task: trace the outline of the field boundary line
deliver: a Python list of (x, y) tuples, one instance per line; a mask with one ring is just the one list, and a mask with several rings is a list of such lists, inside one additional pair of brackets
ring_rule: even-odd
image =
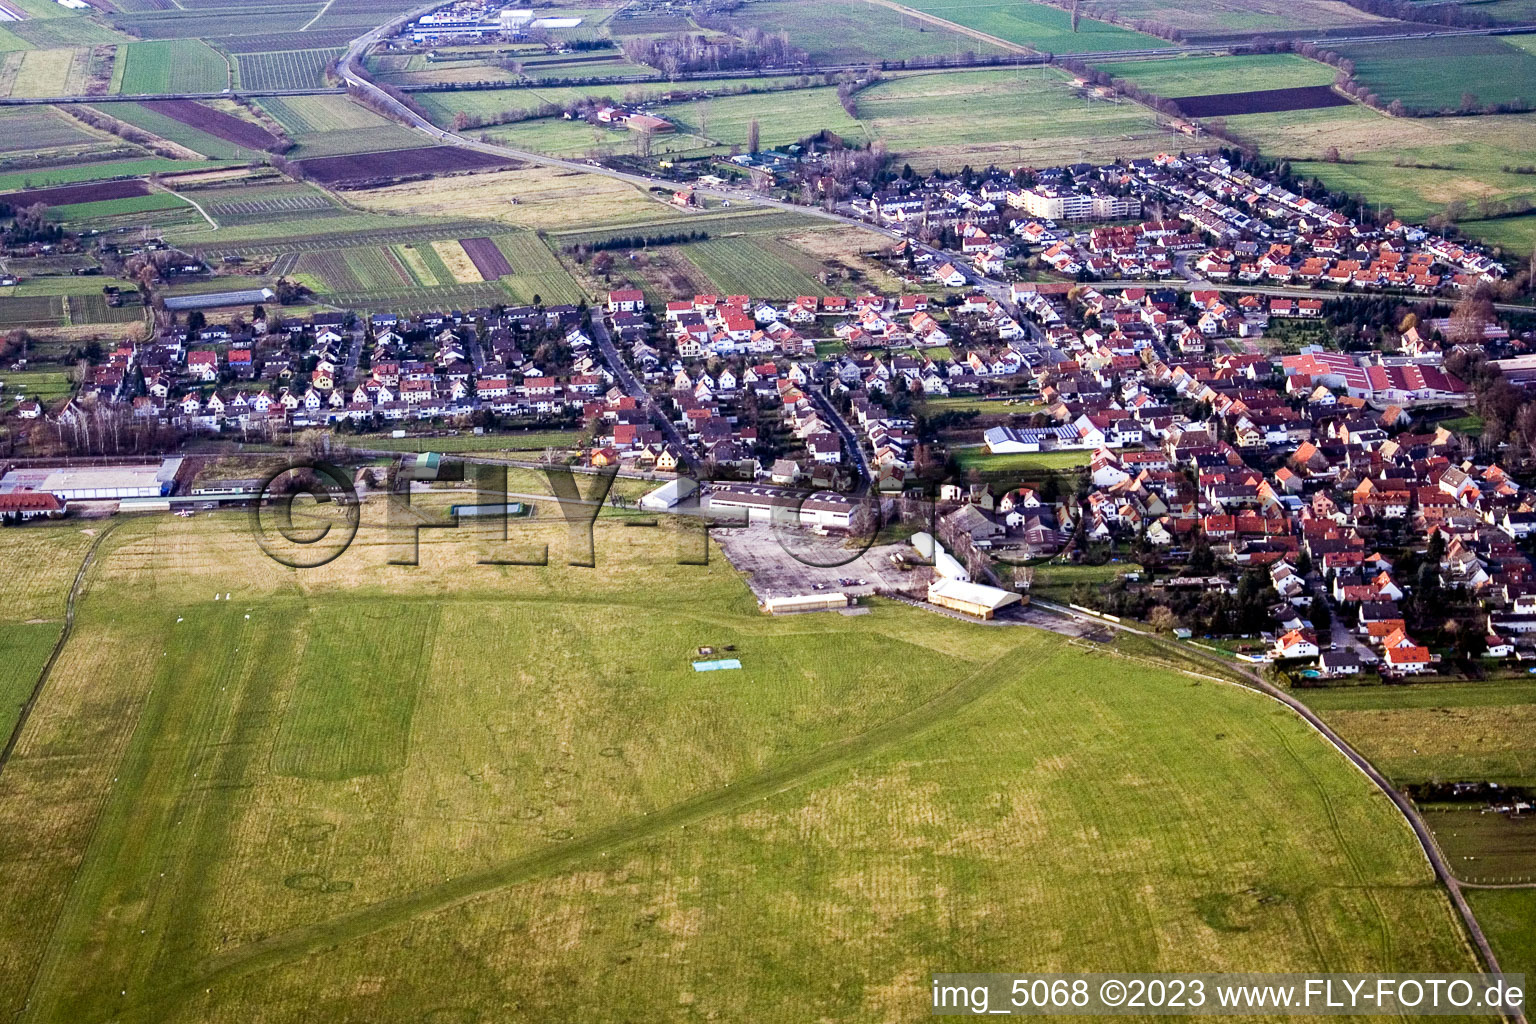
[(200, 203), (186, 195), (163, 185), (157, 185), (169, 194), (187, 203), (199, 213), (216, 232), (221, 227)]
[(987, 695), (1011, 678), (1001, 667), (1019, 652), (1016, 645), (977, 667), (957, 683), (912, 708), (861, 733), (825, 745), (792, 762), (684, 799), (666, 807), (599, 828), (587, 835), (397, 897), (381, 901), (328, 920), (300, 926), (204, 961), (205, 971), (152, 994), (114, 1014), (112, 1020), (161, 1021), (184, 997), (232, 978), (273, 967), (419, 917), (460, 906), (489, 893), (570, 868), (591, 859), (697, 821), (727, 813), (784, 793), (928, 730)]
[(944, 19), (933, 15), (904, 6), (891, 0), (864, 0), (864, 2), (894, 10), (906, 16), (994, 45), (999, 46), (1010, 52), (1025, 55), (1037, 55), (1040, 51)]
[(335, 0), (327, 0), (314, 17), (299, 29), (300, 32), (306, 31), (317, 21), (329, 11)]
[(66, 598), (64, 621), (58, 638), (48, 658), (40, 670), (38, 680), (28, 698), (22, 706), (15, 726), (0, 753), (0, 773), (4, 770), (30, 717), (31, 712), (41, 695), (56, 663), (72, 634), (78, 600), (83, 590), (86, 574), (93, 562), (99, 546), (118, 524), (114, 521), (104, 526), (94, 537), (81, 562)]

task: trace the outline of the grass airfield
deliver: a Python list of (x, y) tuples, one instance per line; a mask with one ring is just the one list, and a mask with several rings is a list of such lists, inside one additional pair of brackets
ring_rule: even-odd
[[(1180, 672), (1131, 640), (1092, 650), (1028, 628), (981, 628), (883, 601), (864, 616), (763, 617), (729, 564), (678, 565), (698, 548), (698, 534), (604, 514), (595, 525), (596, 569), (567, 566), (583, 550), (549, 505), (495, 549), (469, 530), (422, 530), (419, 566), (393, 566), (378, 504), (368, 504), (353, 548), (320, 570), (287, 570), (260, 553), (241, 514), (123, 519), (98, 545), (68, 641), (0, 779), (0, 1012), (20, 1021), (168, 1021), (920, 1020), (931, 970), (1473, 970), (1473, 957), (1410, 832), (1385, 799), (1293, 716), (1259, 695)], [(27, 587), (56, 618), (88, 541), (77, 523), (0, 533), (8, 564), (48, 564)], [(689, 665), (700, 646), (734, 646), (744, 670), (696, 674)], [(478, 566), (486, 555), (528, 558), (548, 544), (549, 566)]]

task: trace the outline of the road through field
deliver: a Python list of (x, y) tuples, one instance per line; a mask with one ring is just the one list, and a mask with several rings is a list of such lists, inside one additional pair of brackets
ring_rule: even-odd
[[(1178, 646), (1178, 652), (1222, 667), (1243, 677), (1251, 687), (1274, 699), (1294, 711), (1367, 777), (1398, 809), (1413, 830), (1438, 879), (1445, 887), (1489, 973), (1500, 973), (1499, 963), (1485, 934), (1464, 896), (1460, 883), (1453, 874), (1429, 828), (1410, 801), (1396, 789), (1375, 767), (1307, 706), (1253, 672), (1191, 647)], [(1058, 613), (1091, 621), (1102, 621), (1111, 628), (1149, 638), (1161, 645), (1170, 644), (1152, 633), (1117, 623), (1088, 618), (1051, 602), (1035, 601), (1040, 605)], [(1516, 1012), (1516, 1020), (1523, 1023), (1526, 1019), (1523, 1012)]]
[(677, 828), (759, 802), (856, 763), (942, 723), (1016, 676), (1018, 666), (1009, 663), (1015, 652), (1011, 650), (980, 667), (946, 691), (915, 708), (857, 736), (827, 745), (806, 757), (661, 809), (480, 872), (463, 875), (404, 896), (387, 900), (329, 920), (283, 932), (206, 961), (191, 979), (153, 993), (113, 1015), (112, 1021), (161, 1021), (188, 996), (253, 972), (275, 967), (309, 954), (427, 914), (450, 908), (494, 891), (563, 870)]

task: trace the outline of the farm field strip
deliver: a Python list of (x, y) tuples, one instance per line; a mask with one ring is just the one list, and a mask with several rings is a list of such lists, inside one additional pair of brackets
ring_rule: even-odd
[(236, 60), (241, 87), (248, 89), (287, 89), (322, 88), (326, 85), (325, 70), (340, 57), (343, 51), (337, 47), (324, 49), (266, 52), (237, 55)]
[(150, 190), (141, 179), (132, 178), (100, 182), (69, 185), (0, 194), (0, 203), (23, 207), (38, 203), (53, 206), (147, 195)]
[(446, 221), (438, 224), (377, 228), (347, 232), (326, 233), (225, 243), (213, 238), (205, 243), (193, 243), (191, 247), (199, 253), (215, 256), (233, 255), (238, 256), (321, 253), (359, 245), (384, 245), (405, 242), (429, 242), (445, 235), (476, 234), (482, 232), (489, 226), (482, 222), (458, 222)]
[(1309, 86), (1233, 93), (1169, 97), (1187, 117), (1221, 117), (1345, 106), (1350, 104), (1349, 100), (1328, 86)]
[(457, 240), (448, 239), (432, 241), (431, 246), (451, 276), (453, 282), (464, 284), (474, 283), (487, 280), (495, 280), (483, 276), (475, 263)]
[(199, 199), (214, 214), (254, 215), (296, 213), (331, 208), (334, 204), (323, 195), (312, 192), (277, 196), (271, 198), (236, 200), (209, 203)]
[(502, 251), (493, 239), (486, 237), (459, 239), (460, 245), (484, 280), (492, 281), (515, 272)]
[(822, 294), (826, 287), (795, 263), (814, 262), (802, 255), (798, 261), (786, 247), (771, 251), (768, 245), (758, 243), (748, 238), (712, 238), (708, 241), (689, 243), (678, 250), (707, 277), (722, 294), (744, 294), (756, 297), (786, 300), (802, 294)]
[(375, 178), (424, 173), (435, 173), (503, 167), (516, 162), (510, 159), (449, 146), (431, 146), (390, 152), (386, 154), (366, 153), (305, 159), (298, 162), (306, 177), (330, 185)]
[(119, 91), (131, 95), (176, 93), (220, 92), (230, 84), (228, 63), (224, 57), (199, 39), (169, 39), (129, 43), (122, 47), (124, 64)]

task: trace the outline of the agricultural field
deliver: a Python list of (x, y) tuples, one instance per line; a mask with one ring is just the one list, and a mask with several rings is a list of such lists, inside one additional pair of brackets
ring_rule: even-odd
[(326, 86), (325, 73), (327, 68), (337, 60), (343, 51), (339, 48), (240, 54), (236, 58), (240, 86), (247, 89), (287, 89), (322, 88)]
[[(324, 569), (297, 573), (261, 556), (241, 515), (126, 519), (101, 543), (71, 635), (1, 777), (0, 1009), (35, 1020), (286, 1021), (371, 1017), (598, 1019), (619, 1004), (638, 1020), (697, 1014), (731, 1020), (924, 1019), (931, 965), (1025, 961), (1044, 970), (1472, 970), (1473, 957), (1407, 826), (1359, 774), (1291, 714), (1255, 693), (1175, 670), (1128, 641), (1090, 648), (1028, 629), (983, 629), (885, 602), (861, 616), (763, 617), (729, 564), (677, 565), (680, 528), (630, 529), (606, 517), (593, 530), (598, 569), (578, 570), (557, 513), (513, 524), (512, 552), (549, 541), (549, 566), (475, 566), (487, 544), (462, 531), (424, 531), (418, 567), (393, 566), (378, 506), (366, 507), (357, 544)], [(731, 648), (742, 671), (698, 674), (688, 665), (702, 645)], [(638, 615), (652, 639), (631, 643)]]
[[(0, 583), (8, 598), (0, 615), (0, 736), (11, 737), (24, 702), (31, 697), (40, 673), (62, 630), (66, 596), (95, 531), (72, 525), (30, 530), (14, 538), (7, 535), (5, 547), (12, 561), (0, 570)], [(47, 387), (25, 386), (44, 374), (2, 374), (6, 387), (0, 391), (0, 407), (9, 407), (16, 396), (10, 392), (24, 389), (30, 397), (46, 400)]]
[(1444, 806), (1431, 804), (1420, 809), (1457, 877), (1464, 881), (1485, 884), (1536, 883), (1536, 815), (1505, 815), (1492, 812), (1479, 805)]
[(297, 145), (287, 155), (291, 160), (417, 148), (427, 145), (424, 136), (376, 114), (340, 95), (263, 97), (259, 103), (283, 128)]
[[(43, 167), (4, 173), (0, 173), (0, 191), (50, 187), (72, 183), (111, 179), (126, 176), (140, 176), (152, 174), (173, 174), (215, 169), (225, 165), (216, 161), (179, 161), (156, 157), (142, 159), (99, 161), (81, 164)], [(4, 117), (0, 115), (0, 127), (5, 125)]]
[(1418, 684), (1408, 687), (1350, 687), (1297, 691), (1299, 696), (1395, 783), (1403, 785), (1433, 781), (1490, 781), (1508, 785), (1536, 786), (1536, 751), (1529, 742), (1536, 719), (1536, 684), (1522, 680), (1484, 683)]
[(799, 295), (823, 293), (826, 288), (812, 275), (821, 268), (817, 261), (805, 254), (768, 239), (730, 237), (692, 243), (680, 248), (684, 255), (711, 283), (718, 294), (743, 294), (765, 299), (788, 300)]
[(1493, 948), (1504, 972), (1523, 972), (1529, 977), (1536, 976), (1536, 929), (1532, 929), (1531, 922), (1536, 919), (1536, 888), (1516, 889), (1466, 889), (1464, 893)]
[[(153, 223), (158, 220), (143, 221), (140, 215), (166, 211), (190, 211), (188, 204), (174, 193), (163, 191), (157, 191), (137, 196), (75, 203), (51, 207), (48, 212), (49, 219), (79, 225), (100, 221), (109, 222), (125, 218), (135, 224), (143, 222)], [(119, 226), (116, 222), (106, 226)]]
[[(62, 330), (142, 322), (146, 316), (142, 305), (109, 307), (98, 290), (105, 279), (97, 277), (78, 279), (53, 279), (63, 284), (59, 291), (28, 290), (29, 282), (22, 289), (0, 288), (0, 292), (13, 293), (0, 296), (0, 331), (21, 327), (53, 333), (55, 329)], [(60, 391), (63, 374), (50, 374), (33, 382), (32, 388), (47, 387), (49, 396), (68, 393), (67, 387)], [(26, 379), (24, 374), (0, 375), (0, 380)], [(14, 391), (4, 392), (14, 399)], [(30, 397), (42, 397), (34, 393)]]
[(468, 241), (490, 241), (503, 264), (511, 267), (506, 275), (485, 276), (458, 239), (435, 239), (302, 253), (292, 265), (292, 272), (302, 280), (316, 283), (334, 304), (397, 309), (515, 301), (530, 302), (536, 294), (547, 302), (577, 302), (584, 296), (545, 245), (529, 232)]
[(1186, 117), (1207, 118), (1348, 106), (1352, 102), (1329, 85), (1312, 86), (1233, 93), (1170, 97)]
[(1095, 64), (1096, 69), (1129, 82), (1146, 91), (1162, 97), (1203, 96), (1253, 90), (1289, 89), (1332, 84), (1337, 71), (1327, 65), (1292, 53), (1210, 57), (1193, 56)]
[(10, 206), (26, 207), (38, 203), (53, 207), (72, 204), (147, 195), (150, 190), (143, 180), (135, 178), (76, 184), (23, 191), (0, 193), (0, 202)]
[(1191, 42), (1249, 39), (1256, 33), (1268, 38), (1316, 38), (1331, 35), (1352, 35), (1404, 31), (1403, 23), (1372, 14), (1333, 0), (1119, 0), (1113, 7), (1125, 21), (1146, 20), (1172, 26)]
[(133, 43), (120, 47), (120, 58), (124, 63), (119, 91), (131, 95), (178, 93), (218, 93), (230, 86), (230, 68), (226, 58), (199, 39), (168, 39)]
[[(725, 154), (730, 146), (744, 146), (752, 120), (758, 121), (762, 146), (785, 145), (824, 129), (859, 143), (879, 138), (896, 154), (923, 171), (938, 166), (957, 170), (965, 164), (1042, 164), (1063, 159), (1103, 159), (1150, 154), (1168, 147), (1171, 138), (1148, 110), (1129, 102), (1118, 104), (1084, 98), (1061, 73), (1043, 68), (936, 73), (896, 74), (856, 95), (857, 119), (845, 112), (833, 88), (817, 87), (658, 104), (655, 110), (675, 122), (677, 133), (654, 138), (649, 149), (652, 156)], [(554, 117), (505, 124), (488, 132), (499, 143), (556, 156), (636, 153), (641, 145), (632, 133)], [(446, 124), (453, 110), (482, 111), (478, 116), (499, 118), (507, 103), (532, 102), (494, 91), (485, 93), (420, 94)]]
[(338, 210), (337, 203), (327, 194), (314, 186), (278, 179), (247, 183), (239, 182), (178, 190), (189, 195), (222, 224), (259, 223), (288, 218), (312, 218), (318, 214), (327, 214)]
[[(0, 391), (0, 407), (9, 409), (18, 401), (25, 399), (37, 401), (50, 407), (55, 403), (72, 396), (74, 386), (69, 382), (67, 374), (61, 370), (26, 370), (22, 371), (0, 370), (0, 381), (4, 386)], [(0, 299), (0, 308), (7, 301), (16, 301)]]
[(1497, 104), (1536, 105), (1536, 53), (1497, 36), (1463, 36), (1459, 37), (1347, 43), (1332, 48), (1355, 64), (1355, 78), (1387, 104), (1398, 100), (1411, 110), (1436, 111), (1474, 111)]
[[(1422, 118), (1392, 118), (1355, 105), (1342, 108), (1227, 118), (1227, 129), (1260, 146), (1267, 156), (1291, 160), (1295, 172), (1318, 177), (1329, 187), (1365, 197), (1417, 222), (1459, 201), (1468, 207), (1461, 224), (1464, 231), (1522, 255), (1536, 247), (1536, 218), (1488, 220), (1477, 218), (1479, 199), (1499, 200), (1522, 196), (1536, 198), (1536, 178), (1509, 170), (1527, 165), (1536, 142), (1536, 114)], [(1342, 160), (1336, 164), (1321, 159), (1331, 147), (1339, 150)]]
[(513, 170), (493, 171), (466, 177), (417, 181), (350, 194), (349, 201), (366, 209), (384, 212), (410, 212), (444, 217), (493, 219), (509, 225), (538, 229), (579, 229), (586, 226), (618, 226), (679, 220), (687, 214), (648, 195), (636, 187), (603, 176), (543, 167), (529, 167)]
[(1131, 102), (1118, 104), (1082, 98), (1063, 75), (1044, 68), (906, 76), (877, 84), (857, 95), (857, 109), (869, 135), (885, 141), (890, 150), (919, 170), (942, 167), (958, 170), (962, 165), (1044, 166), (1077, 160), (1101, 160), (1148, 155), (1167, 148), (1173, 141), (1151, 112)]
[(237, 145), (224, 138), (155, 109), (146, 103), (134, 102), (115, 102), (92, 108), (111, 117), (139, 128), (213, 160), (248, 160), (261, 157), (264, 151), (260, 148)]
[[(0, 106), (0, 171), (6, 170), (4, 154), (37, 153), (50, 155), (60, 162), (111, 146), (141, 156), (143, 151), (114, 139), (85, 126), (52, 107), (38, 106)], [(27, 173), (44, 174), (56, 169), (51, 165), (44, 168), (28, 169)]]
[(110, 47), (73, 46), (61, 48), (37, 49), (0, 53), (0, 94), (15, 98), (38, 98), (106, 91), (112, 74), (113, 55)]
[(1064, 54), (1161, 48), (1173, 45), (1153, 36), (1083, 17), (1076, 32), (1072, 31), (1070, 14), (1065, 10), (1029, 0), (1005, 0), (999, 3), (969, 4), (948, 0), (906, 0), (903, 6), (1006, 42), (1038, 51)]
[(967, 473), (974, 468), (989, 480), (1009, 479), (1019, 481), (1034, 479), (1038, 475), (1065, 471), (1072, 472), (1089, 464), (1092, 453), (1085, 450), (1071, 450), (1035, 453), (991, 454), (983, 447), (957, 449), (953, 454), (962, 472)]
[(395, 151), (385, 154), (361, 153), (304, 159), (298, 163), (306, 177), (329, 186), (344, 185), (376, 178), (425, 173), (450, 174), (454, 172), (507, 166), (513, 160), (449, 145)]
[(828, 4), (815, 0), (768, 0), (750, 5), (732, 15), (732, 24), (759, 29), (772, 35), (786, 32), (791, 44), (806, 51), (811, 64), (897, 61), (926, 56), (953, 56), (968, 52), (984, 56), (1006, 52), (1002, 47), (953, 31), (946, 30), (902, 11), (869, 3)]
[[(482, 455), (506, 452), (534, 452), (551, 448), (570, 449), (579, 447), (580, 431), (536, 430), (527, 432), (503, 432), (481, 435), (451, 435), (439, 437), (416, 437), (396, 438), (391, 435), (352, 435), (346, 441), (352, 449), (410, 452), (469, 453)], [(509, 491), (517, 484), (513, 479), (509, 484)]]

